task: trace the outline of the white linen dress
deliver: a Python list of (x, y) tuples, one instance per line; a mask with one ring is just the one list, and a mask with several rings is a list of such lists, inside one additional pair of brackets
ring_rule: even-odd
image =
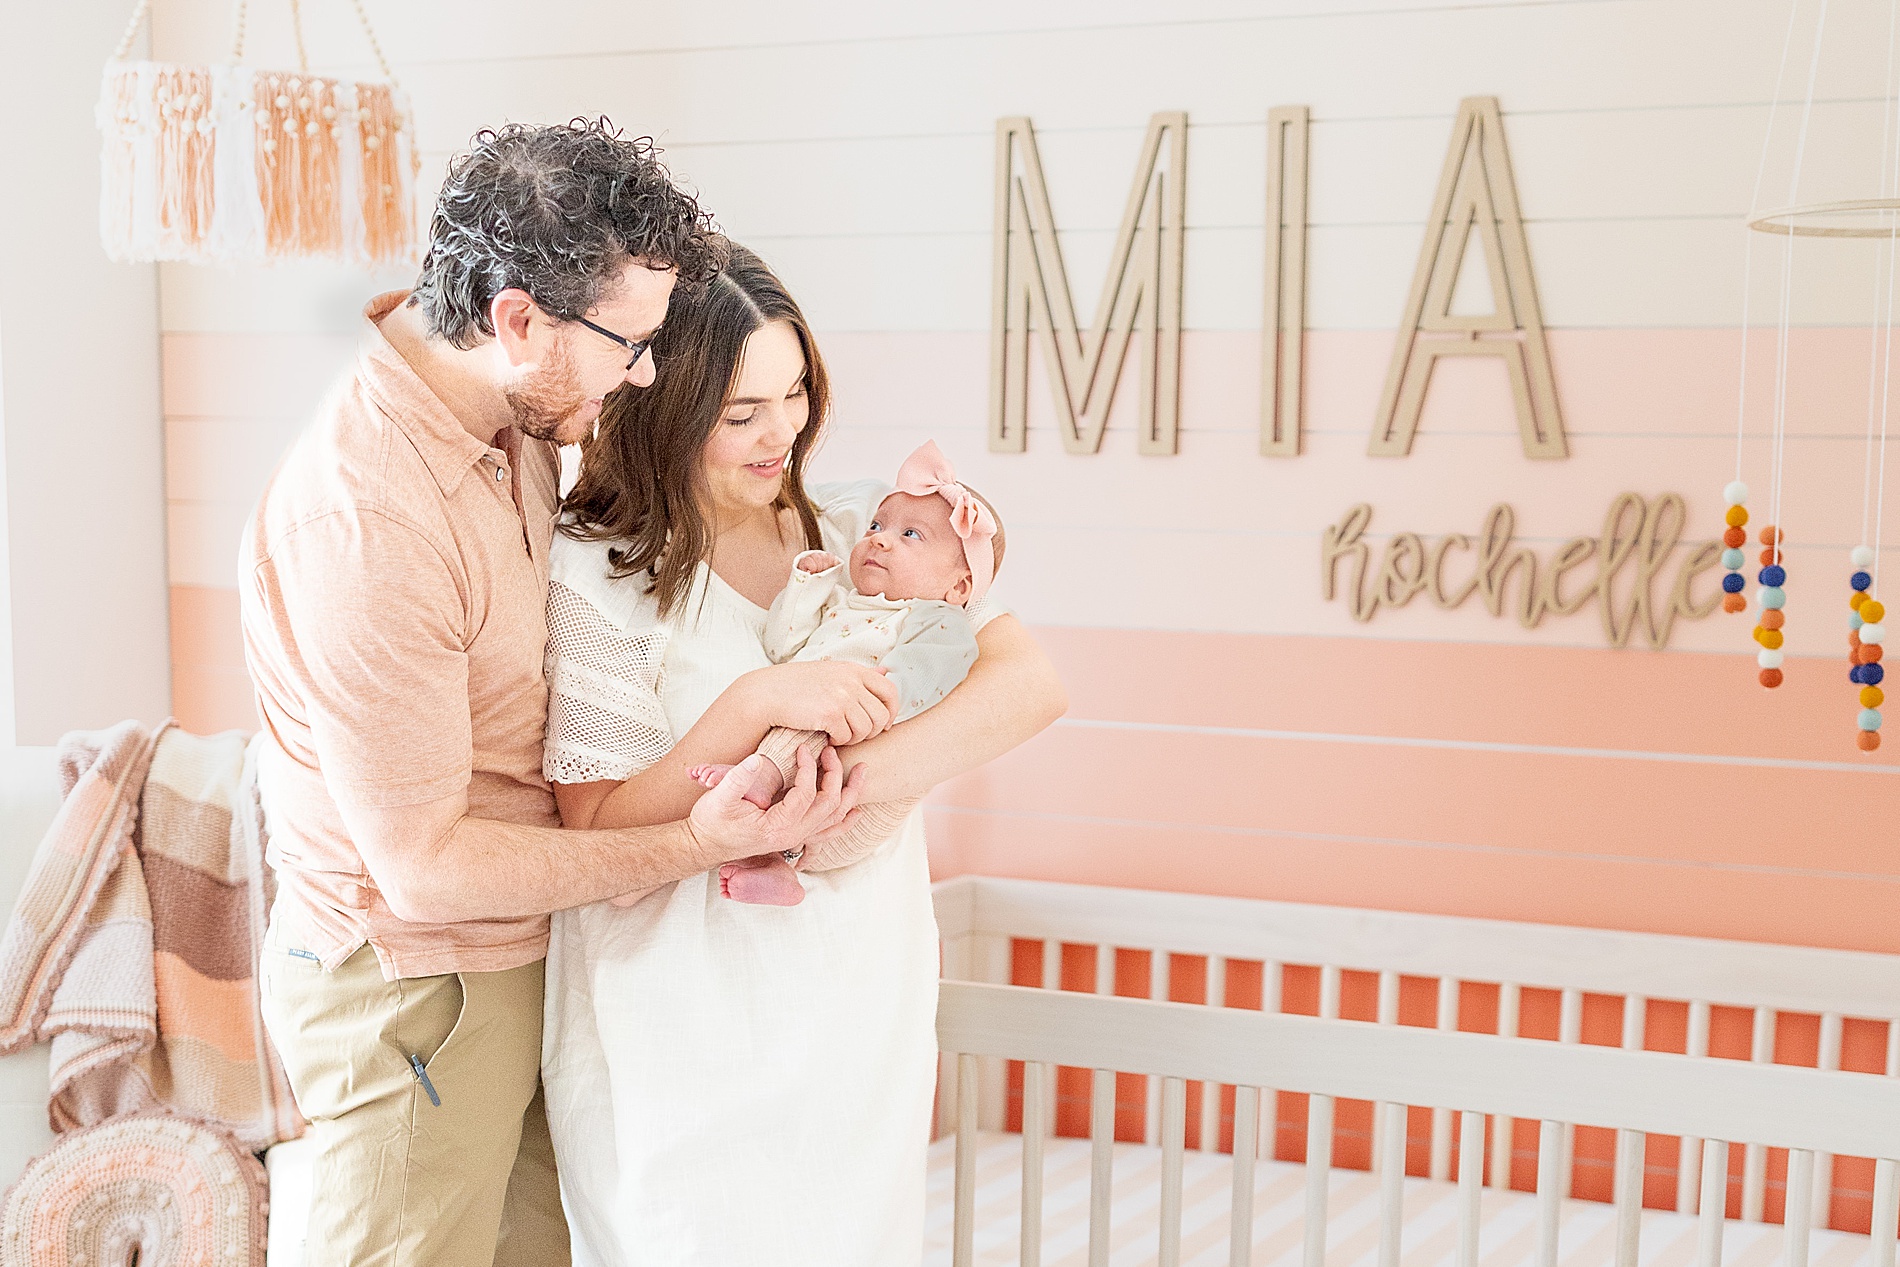
[[(938, 954), (920, 814), (861, 864), (804, 878), (804, 903), (784, 909), (722, 899), (714, 874), (669, 884), (628, 909), (602, 903), (554, 915), (548, 962), (543, 1078), (577, 1267), (903, 1267), (921, 1260), (926, 1148), (936, 1062), (934, 1026)], [(658, 759), (738, 675), (769, 664), (760, 642), (766, 614), (702, 566), (692, 594), (665, 623), (638, 579), (608, 580), (605, 545), (557, 537), (552, 562), (548, 777), (563, 782), (625, 777)], [(846, 554), (889, 486), (868, 482), (815, 489), (826, 550)]]

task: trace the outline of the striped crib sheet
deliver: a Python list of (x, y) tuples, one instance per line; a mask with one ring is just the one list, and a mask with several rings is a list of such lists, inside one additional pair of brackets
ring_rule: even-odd
[[(1021, 1136), (984, 1131), (977, 1152), (975, 1263), (988, 1267), (1019, 1263)], [(1053, 1138), (1046, 1142), (1042, 1258), (1043, 1267), (1087, 1267), (1090, 1145), (1087, 1139)], [(1143, 1267), (1157, 1262), (1161, 1150), (1151, 1145), (1117, 1144), (1114, 1149), (1110, 1263), (1115, 1267)], [(1228, 1263), (1231, 1159), (1224, 1155), (1188, 1151), (1183, 1168), (1182, 1267), (1223, 1267)], [(1256, 1162), (1252, 1259), (1256, 1267), (1298, 1267), (1302, 1255), (1305, 1167), (1294, 1162)], [(1330, 1186), (1327, 1267), (1374, 1267), (1378, 1237), (1376, 1180), (1368, 1171), (1334, 1170)], [(1455, 1183), (1406, 1178), (1403, 1267), (1451, 1267), (1456, 1253), (1458, 1219)], [(1537, 1204), (1532, 1194), (1486, 1188), (1482, 1197), (1481, 1267), (1519, 1267), (1534, 1260)], [(1563, 1205), (1559, 1252), (1560, 1267), (1610, 1267), (1615, 1257), (1614, 1207), (1599, 1202), (1567, 1201)], [(925, 1264), (946, 1267), (951, 1263), (955, 1140), (947, 1136), (931, 1146)], [(1697, 1219), (1669, 1212), (1644, 1210), (1640, 1254), (1641, 1267), (1690, 1267), (1694, 1260)], [(1724, 1267), (1773, 1267), (1783, 1260), (1781, 1225), (1729, 1222), (1724, 1230)], [(1809, 1267), (1871, 1267), (1871, 1240), (1862, 1235), (1818, 1229), (1811, 1234)]]

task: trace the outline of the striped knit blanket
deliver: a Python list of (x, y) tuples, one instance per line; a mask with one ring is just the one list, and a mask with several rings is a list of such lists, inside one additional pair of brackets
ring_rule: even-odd
[(274, 884), (264, 861), (261, 819), (245, 737), (235, 732), (201, 738), (166, 724), (153, 731), (129, 721), (106, 731), (69, 734), (59, 748), (65, 800), (39, 851), (0, 945), (0, 1055), (51, 1040), (51, 1128), (64, 1131), (159, 1107), (220, 1127), (254, 1150), (300, 1134), (303, 1126), (259, 1016), (255, 972)]

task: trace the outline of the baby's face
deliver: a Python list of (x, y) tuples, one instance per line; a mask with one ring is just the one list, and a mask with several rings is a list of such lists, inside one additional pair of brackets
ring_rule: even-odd
[(849, 566), (853, 585), (860, 593), (881, 595), (890, 599), (928, 599), (963, 604), (969, 597), (971, 578), (961, 541), (950, 524), (950, 503), (940, 495), (918, 496), (898, 492), (881, 502), (866, 532), (850, 553)]

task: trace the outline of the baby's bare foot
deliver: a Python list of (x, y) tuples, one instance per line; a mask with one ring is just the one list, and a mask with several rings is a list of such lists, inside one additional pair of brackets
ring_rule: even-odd
[[(753, 785), (744, 795), (744, 799), (762, 809), (770, 809), (781, 791), (783, 782), (775, 767), (763, 763), (763, 772), (755, 778)], [(687, 776), (708, 789), (718, 786), (735, 767), (731, 765), (703, 764), (688, 768)]]
[(715, 764), (702, 764), (691, 767), (687, 772), (688, 777), (708, 789), (715, 788), (731, 770), (734, 766)]
[(742, 903), (790, 906), (802, 903), (804, 892), (795, 870), (781, 855), (771, 854), (745, 859), (723, 865), (719, 871), (721, 891), (725, 897)]

